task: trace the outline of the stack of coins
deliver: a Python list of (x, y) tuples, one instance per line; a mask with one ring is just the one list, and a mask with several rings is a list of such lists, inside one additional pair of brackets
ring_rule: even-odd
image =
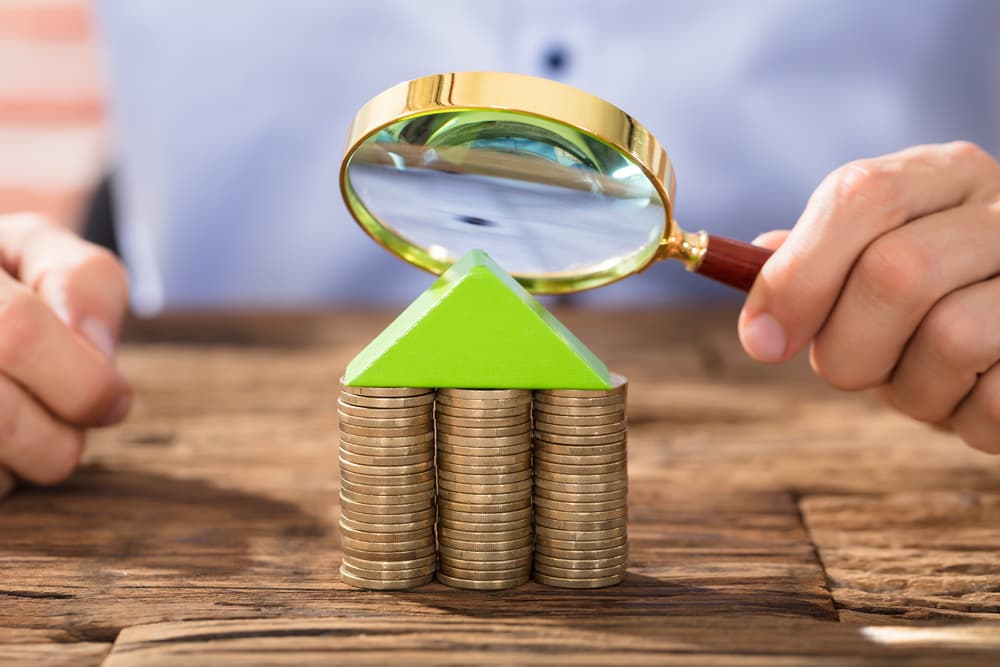
[(418, 388), (369, 388), (344, 386), (338, 404), (340, 426), (341, 534), (343, 553), (341, 576), (345, 583), (367, 589), (389, 590), (413, 588), (433, 581), (436, 569), (435, 528), (434, 424), (433, 420), (434, 390)]
[(482, 590), (500, 590), (520, 585), (530, 580), (532, 561), (532, 544), (531, 393), (527, 390), (439, 389), (436, 410), (437, 437), (439, 581), (453, 587)]
[(613, 375), (613, 389), (604, 391), (564, 390), (536, 391), (534, 395), (534, 470), (535, 476), (534, 517), (536, 533), (534, 577), (538, 583), (567, 588), (597, 588), (621, 583), (627, 567), (627, 463), (625, 414), (627, 385), (625, 377)]

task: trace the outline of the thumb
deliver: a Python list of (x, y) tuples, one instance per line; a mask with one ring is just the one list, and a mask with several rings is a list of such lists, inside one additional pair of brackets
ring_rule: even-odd
[(120, 262), (109, 252), (80, 239), (70, 232), (38, 216), (23, 214), (4, 218), (0, 230), (0, 250), (5, 268), (21, 282), (32, 288), (66, 325), (79, 334), (109, 359), (114, 357), (128, 298), (128, 285), (126, 273)]

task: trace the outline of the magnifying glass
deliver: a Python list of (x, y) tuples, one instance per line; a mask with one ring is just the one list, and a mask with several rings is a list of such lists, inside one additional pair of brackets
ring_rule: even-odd
[(428, 76), (397, 85), (367, 102), (353, 118), (340, 176), (341, 191), (352, 216), (377, 243), (412, 264), (436, 274), (444, 272), (467, 251), (481, 248), (531, 292), (542, 294), (570, 293), (612, 283), (665, 258), (680, 259), (689, 270), (747, 291), (771, 251), (742, 242), (701, 232), (684, 232), (672, 218), (675, 175), (666, 152), (647, 129), (611, 103), (564, 84), (531, 76), (494, 72), (465, 72)]

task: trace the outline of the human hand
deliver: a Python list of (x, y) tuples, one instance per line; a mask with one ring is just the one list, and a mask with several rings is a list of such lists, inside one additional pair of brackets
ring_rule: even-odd
[(54, 484), (64, 479), (76, 468), (82, 452), (86, 427), (111, 425), (125, 418), (130, 405), (131, 389), (113, 363), (121, 321), (127, 301), (127, 279), (123, 268), (114, 256), (35, 214), (0, 215), (0, 422), (0, 499), (11, 491), (17, 478), (40, 484)]
[(810, 361), (815, 372), (836, 388), (850, 390), (873, 388), (888, 405), (918, 420), (951, 427), (969, 446), (1000, 454), (1000, 164), (977, 146), (966, 142), (913, 147), (895, 154), (849, 163), (830, 174), (812, 195), (801, 218), (790, 232), (770, 232), (757, 242), (777, 249), (764, 266), (747, 299), (739, 320), (740, 339), (749, 355), (763, 362), (784, 362), (812, 342)]

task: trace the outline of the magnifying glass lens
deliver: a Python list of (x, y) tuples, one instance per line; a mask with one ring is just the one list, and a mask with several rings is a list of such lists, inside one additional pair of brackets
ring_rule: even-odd
[(345, 172), (356, 206), (364, 209), (358, 219), (378, 240), (417, 264), (452, 263), (470, 249), (484, 249), (505, 269), (519, 278), (541, 277), (570, 282), (581, 277), (629, 272), (649, 262), (662, 238), (669, 220), (657, 190), (639, 165), (613, 147), (568, 125), (520, 112), (468, 109), (432, 113), (403, 119), (371, 135), (351, 156)]

